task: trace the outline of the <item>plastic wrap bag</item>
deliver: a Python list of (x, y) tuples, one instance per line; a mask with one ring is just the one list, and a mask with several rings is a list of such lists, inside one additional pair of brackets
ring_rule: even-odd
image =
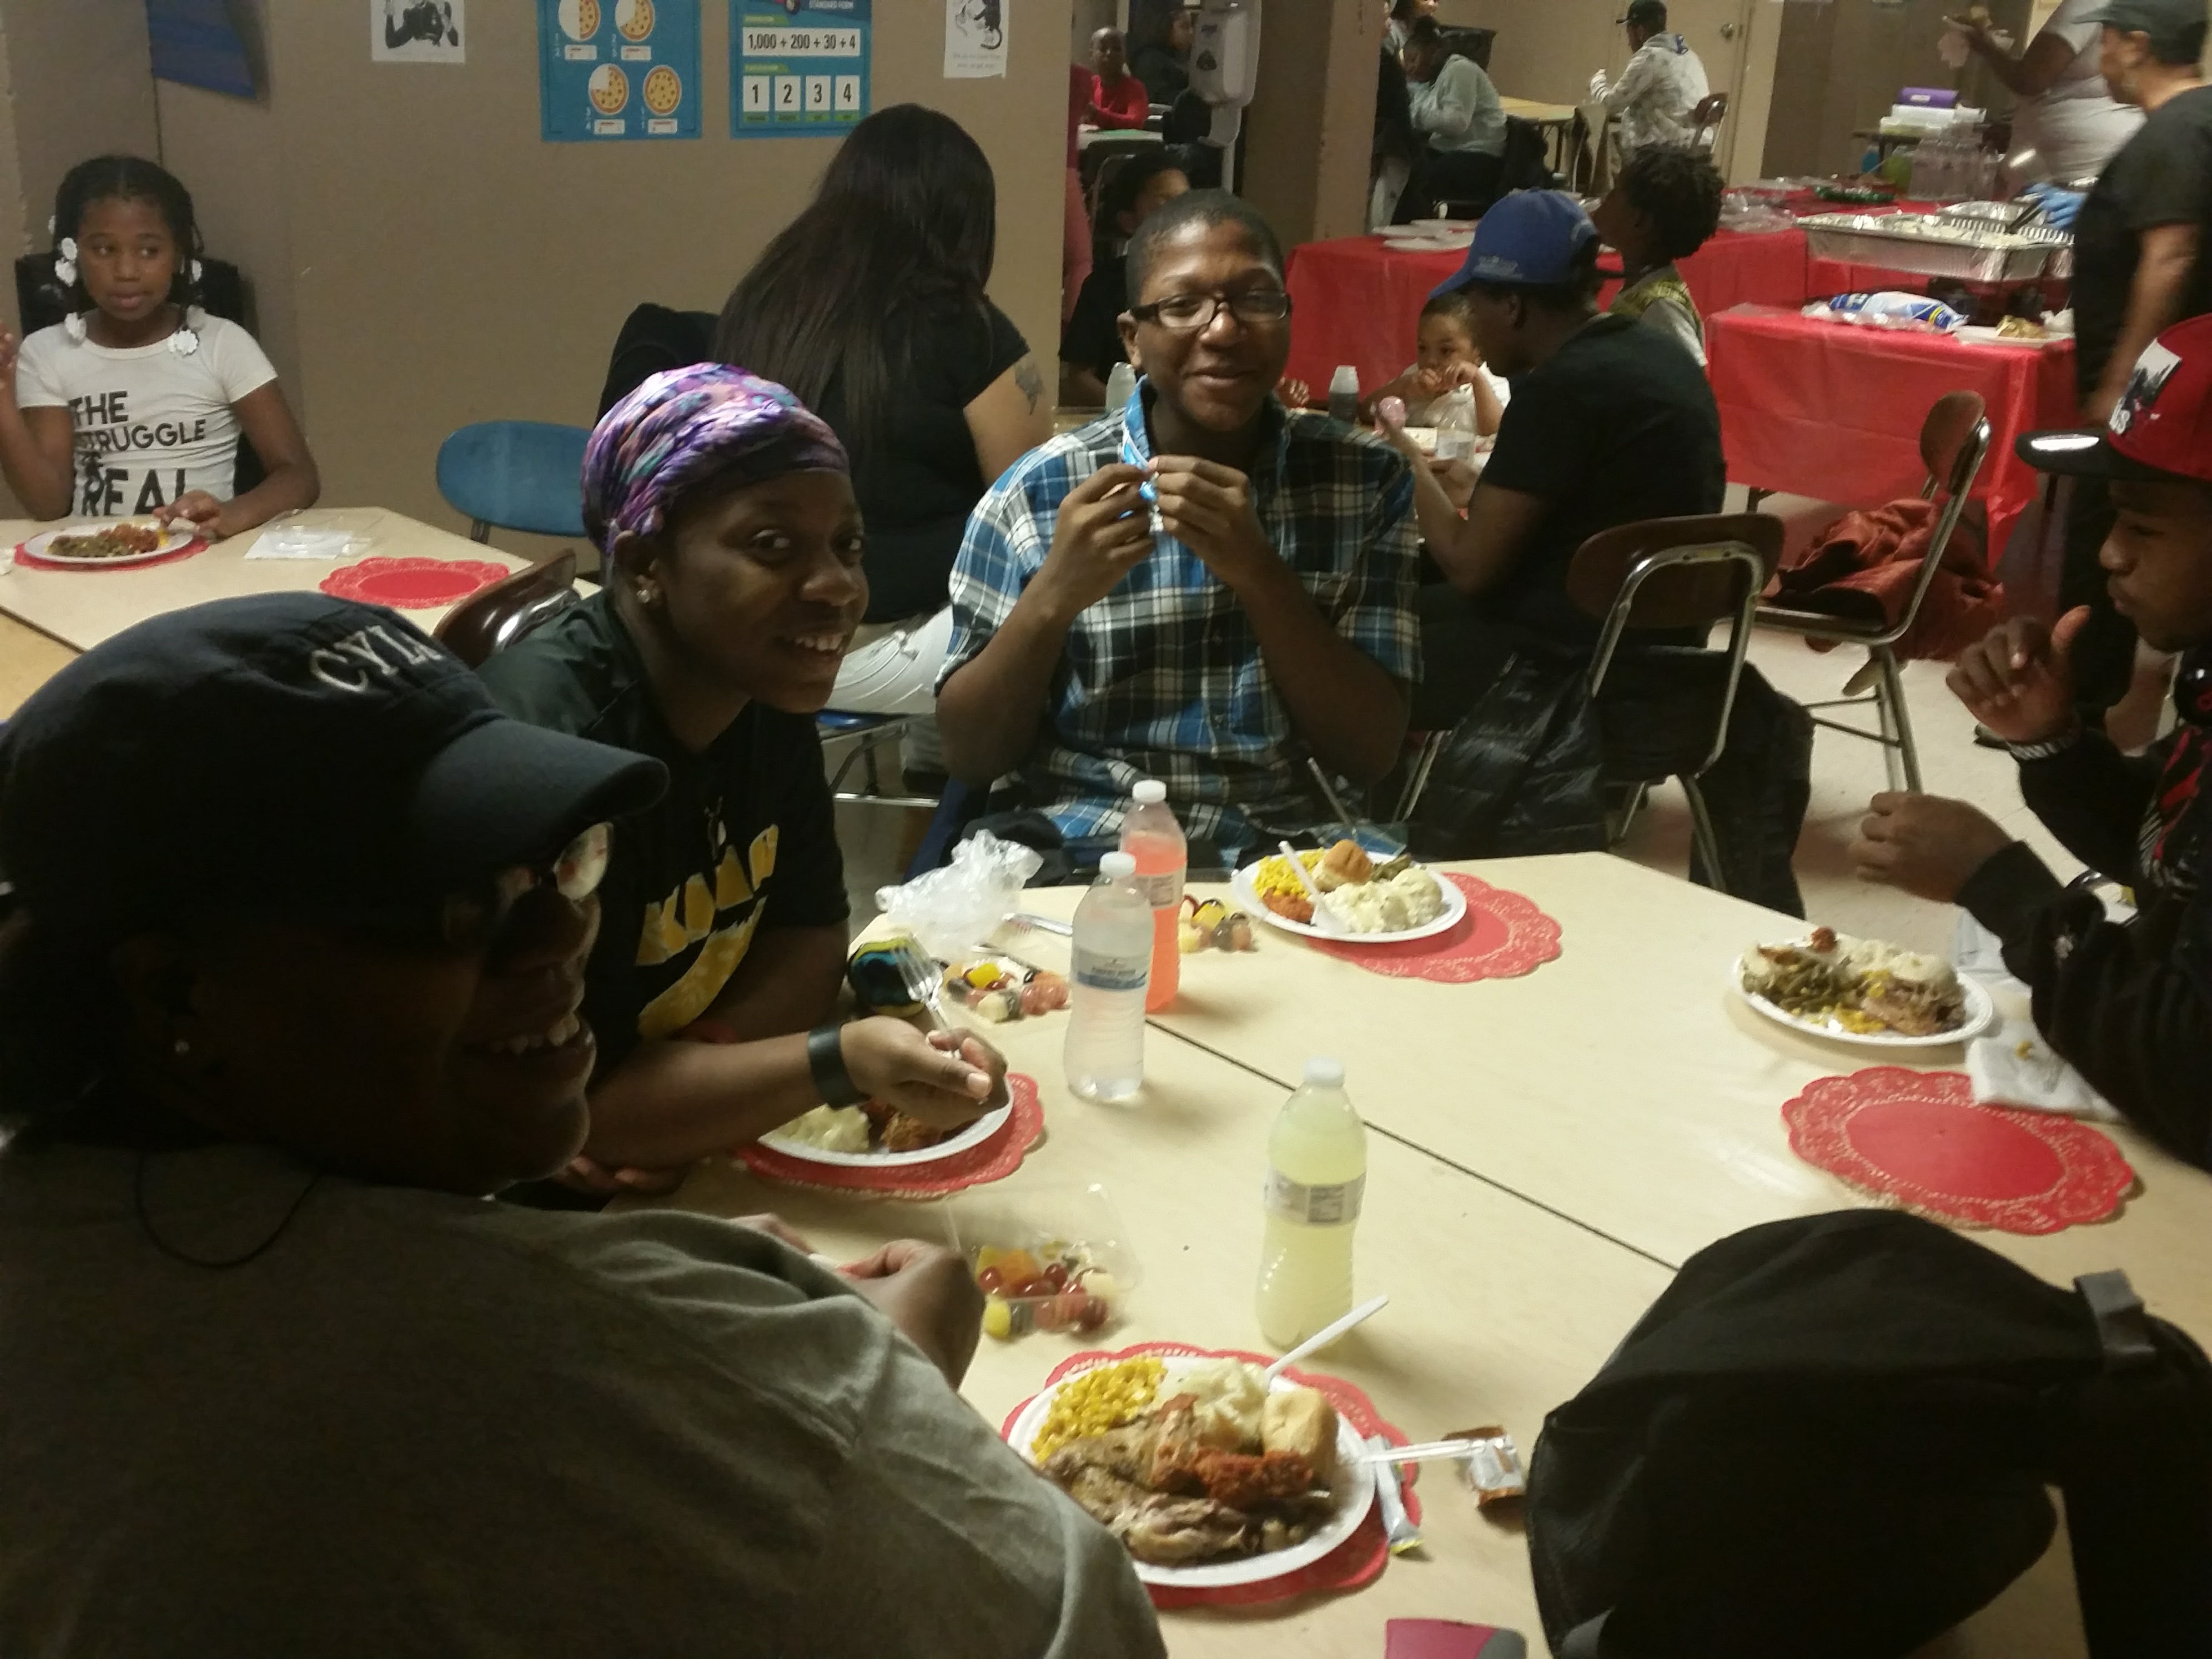
[(1805, 305), (1802, 314), (1813, 319), (1901, 330), (1935, 332), (1952, 332), (1965, 325), (1966, 318), (1950, 307), (1923, 295), (1887, 290), (1840, 295)]
[(980, 830), (956, 847), (950, 863), (903, 884), (878, 890), (877, 904), (893, 925), (912, 935), (926, 951), (947, 960), (986, 942), (1007, 915), (1019, 908), (1019, 893), (1042, 866), (1042, 856), (1032, 849)]

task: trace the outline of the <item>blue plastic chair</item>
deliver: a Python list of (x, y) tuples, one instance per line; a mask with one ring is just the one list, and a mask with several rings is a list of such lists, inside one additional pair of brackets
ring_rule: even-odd
[(483, 544), (493, 527), (548, 535), (582, 537), (581, 470), (589, 430), (580, 427), (530, 421), (499, 421), (469, 424), (452, 433), (441, 445), (435, 466), (439, 493), (450, 506), (471, 519), (471, 539)]

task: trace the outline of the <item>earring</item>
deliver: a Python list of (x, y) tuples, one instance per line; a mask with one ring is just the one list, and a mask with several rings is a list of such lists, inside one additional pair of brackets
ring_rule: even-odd
[(635, 595), (638, 603), (641, 605), (650, 608), (655, 601), (656, 591), (648, 584), (641, 583), (635, 587)]
[(55, 273), (58, 278), (65, 287), (75, 285), (78, 278), (77, 259), (79, 248), (72, 237), (63, 237), (56, 246)]
[(178, 1037), (173, 1041), (173, 1050), (175, 1054), (181, 1056), (190, 1054), (191, 1045), (188, 1040), (183, 1037)]
[(190, 262), (188, 269), (189, 281), (197, 285), (202, 279), (204, 272), (203, 263), (196, 258)]
[(63, 325), (66, 335), (74, 343), (82, 343), (88, 338), (88, 326), (82, 314), (73, 312), (65, 317)]

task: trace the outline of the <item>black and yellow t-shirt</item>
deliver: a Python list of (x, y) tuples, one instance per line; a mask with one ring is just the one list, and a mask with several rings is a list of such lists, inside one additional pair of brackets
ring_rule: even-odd
[(743, 962), (758, 933), (781, 927), (841, 926), (849, 914), (832, 805), (813, 720), (753, 703), (702, 754), (682, 748), (659, 713), (636, 647), (603, 593), (565, 612), (486, 663), (481, 672), (498, 703), (516, 718), (658, 757), (669, 768), (670, 790), (655, 807), (617, 825), (601, 895), (602, 926), (588, 968), (585, 1013), (599, 1037), (602, 1068), (619, 1063), (641, 1039), (671, 1036), (703, 1015)]

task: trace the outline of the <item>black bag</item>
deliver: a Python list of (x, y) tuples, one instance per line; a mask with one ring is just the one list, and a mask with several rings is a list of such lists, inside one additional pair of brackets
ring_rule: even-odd
[(2185, 1334), (2145, 1314), (2119, 1273), (2093, 1275), (2065, 1291), (1943, 1228), (1897, 1212), (1858, 1211), (1768, 1224), (1733, 1235), (1693, 1256), (1589, 1386), (1548, 1417), (1531, 1462), (1527, 1522), (1537, 1597), (1547, 1638), (1561, 1659), (1873, 1659), (1909, 1653), (1983, 1607), (2045, 1553), (2055, 1527), (2046, 1486), (2063, 1488), (2076, 1582), (2091, 1651), (2099, 1659), (2212, 1654), (2212, 1367)]

